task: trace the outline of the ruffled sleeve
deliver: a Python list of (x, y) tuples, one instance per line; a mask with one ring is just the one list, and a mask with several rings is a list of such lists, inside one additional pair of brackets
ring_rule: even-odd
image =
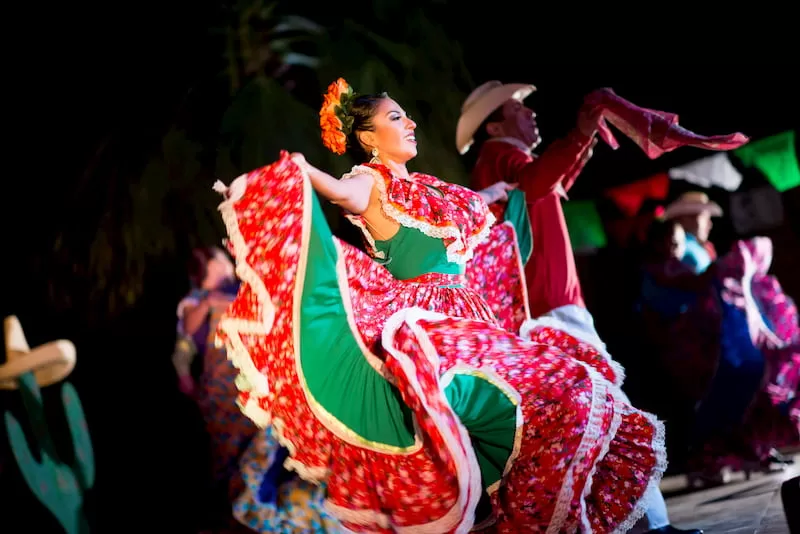
[[(396, 178), (387, 167), (378, 164), (356, 165), (343, 179), (358, 175), (369, 174), (375, 178), (375, 185), (379, 192), (382, 209), (385, 215), (404, 227), (417, 229), (429, 237), (444, 240), (448, 261), (465, 265), (473, 257), (475, 248), (487, 238), (496, 219), (480, 195), (464, 187), (442, 181), (432, 176), (414, 172), (409, 180)], [(348, 219), (362, 231), (373, 257), (384, 259), (384, 254), (376, 249), (374, 240), (367, 230), (366, 222), (362, 216), (347, 214)]]

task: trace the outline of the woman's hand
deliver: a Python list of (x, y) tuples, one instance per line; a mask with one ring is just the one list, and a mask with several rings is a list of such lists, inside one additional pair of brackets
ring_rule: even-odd
[(294, 152), (296, 153), (291, 153), (290, 158), (302, 169), (309, 174), (313, 168), (308, 162), (303, 154), (298, 152)]
[(512, 184), (502, 181), (500, 181), (478, 192), (478, 193), (484, 200), (487, 204), (491, 204), (495, 202), (504, 201), (508, 201), (508, 191), (517, 189), (518, 185), (517, 183)]

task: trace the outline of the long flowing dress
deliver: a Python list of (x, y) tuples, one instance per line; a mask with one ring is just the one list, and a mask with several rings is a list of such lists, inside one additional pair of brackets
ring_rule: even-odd
[(360, 166), (353, 172), (373, 174), (385, 214), (403, 226), (389, 241), (376, 241), (366, 234), (372, 258), (332, 237), (307, 175), (284, 152), (278, 162), (239, 177), (228, 188), (218, 187), (227, 197), (220, 207), (243, 288), (219, 325), (218, 338), (239, 370), (240, 408), (260, 426), (272, 425), (290, 455), (285, 462), (305, 479), (326, 484), (328, 509), (350, 530), (361, 532), (469, 532), (474, 526), (497, 532), (625, 532), (646, 510), (650, 491), (656, 487), (666, 467), (663, 427), (654, 417), (631, 407), (619, 389), (618, 369), (599, 348), (550, 325), (527, 328), (535, 342), (523, 339), (501, 327), (486, 300), (466, 285), (465, 268), (479, 243), (490, 233), (494, 217), (477, 193), (418, 173), (403, 181), (380, 165)]
[[(724, 467), (748, 470), (768, 459), (773, 448), (797, 445), (800, 441), (800, 428), (793, 410), (798, 384), (793, 362), (799, 355), (800, 332), (797, 309), (791, 298), (784, 294), (778, 281), (767, 273), (771, 263), (771, 241), (766, 237), (735, 242), (730, 251), (719, 259), (717, 279), (704, 291), (692, 293), (659, 286), (646, 274), (642, 288), (643, 315), (651, 318), (649, 332), (660, 332), (666, 361), (670, 363), (673, 377), (699, 404), (690, 469), (709, 477), (717, 476)], [(675, 276), (692, 271), (676, 259), (661, 266), (650, 266), (664, 275), (670, 270)], [(650, 312), (655, 312), (659, 320), (652, 319)]]
[[(317, 486), (296, 477), (285, 476), (280, 462), (281, 448), (271, 428), (260, 429), (239, 410), (235, 403), (237, 389), (234, 383), (237, 372), (227, 357), (224, 348), (215, 346), (216, 329), (225, 309), (213, 308), (200, 328), (191, 336), (198, 353), (202, 358), (202, 368), (198, 389), (197, 401), (211, 442), (212, 477), (216, 487), (224, 494), (230, 504), (227, 525), (223, 532), (329, 533), (341, 531), (340, 524), (323, 508), (323, 491)], [(197, 303), (202, 297), (202, 291), (194, 290), (178, 305), (179, 331), (182, 331), (183, 313), (186, 307)], [(235, 295), (239, 285), (220, 288), (222, 292)]]
[(766, 237), (757, 237), (735, 243), (725, 260), (723, 298), (747, 315), (750, 338), (765, 358), (766, 370), (762, 386), (744, 423), (746, 440), (752, 453), (761, 461), (766, 461), (774, 448), (797, 446), (800, 442), (800, 422), (797, 407), (797, 392), (800, 385), (797, 368), (800, 357), (800, 327), (798, 310), (792, 298), (785, 294), (777, 278), (768, 274), (772, 261), (772, 241)]

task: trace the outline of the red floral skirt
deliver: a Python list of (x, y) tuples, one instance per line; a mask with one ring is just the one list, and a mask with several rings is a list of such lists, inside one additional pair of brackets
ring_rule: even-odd
[[(541, 342), (525, 340), (505, 329), (482, 294), (469, 287), (451, 287), (460, 280), (438, 274), (402, 283), (365, 255), (332, 237), (306, 176), (284, 155), (279, 162), (245, 175), (231, 185), (221, 209), (243, 287), (217, 332), (239, 372), (240, 406), (258, 425), (272, 425), (291, 455), (286, 464), (306, 479), (326, 485), (328, 509), (350, 530), (361, 532), (467, 532), (476, 526), (476, 508), (483, 495), (491, 499), (492, 511), (480, 526), (501, 532), (625, 532), (645, 513), (648, 493), (657, 486), (666, 465), (662, 425), (652, 416), (631, 407), (619, 389), (615, 369), (596, 348), (564, 332), (535, 326), (529, 336), (543, 335)], [(491, 442), (492, 424), (474, 393), (495, 394), (513, 410), (495, 433), (506, 437)], [(491, 470), (497, 469), (497, 480), (488, 484)]]

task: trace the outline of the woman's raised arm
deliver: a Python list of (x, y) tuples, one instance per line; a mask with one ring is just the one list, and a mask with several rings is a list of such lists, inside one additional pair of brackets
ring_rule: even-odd
[(307, 172), (314, 189), (322, 196), (353, 214), (362, 214), (368, 207), (372, 190), (374, 186), (374, 179), (370, 174), (355, 175), (345, 180), (340, 180), (320, 170), (307, 162), (302, 154), (294, 153), (291, 158)]

